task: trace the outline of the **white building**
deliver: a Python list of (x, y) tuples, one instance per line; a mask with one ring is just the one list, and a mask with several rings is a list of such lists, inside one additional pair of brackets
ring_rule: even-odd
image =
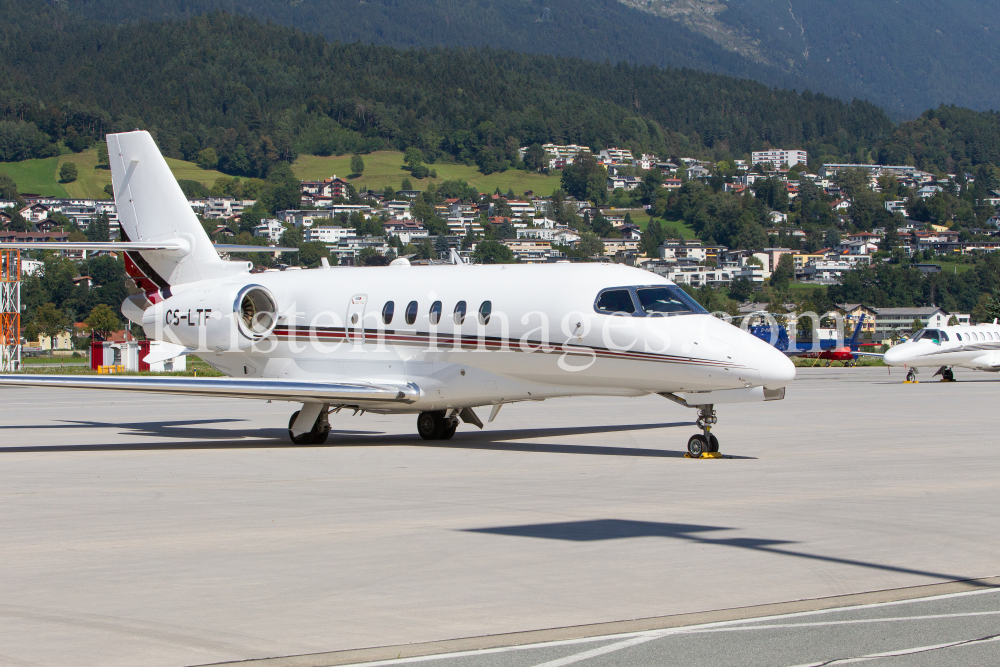
[[(590, 147), (575, 145), (557, 145), (550, 143), (541, 145), (548, 158), (565, 160), (567, 164), (571, 164), (575, 158), (579, 153), (590, 153)], [(525, 154), (529, 147), (521, 147), (518, 152), (519, 159), (523, 161)]]
[(626, 149), (611, 148), (609, 149), (601, 150), (599, 154), (601, 164), (632, 164), (634, 160), (631, 151)]
[(230, 198), (209, 198), (205, 201), (203, 217), (207, 219), (227, 219), (241, 214), (244, 209), (252, 207), (256, 202), (256, 200), (237, 200)]
[(285, 229), (284, 225), (278, 219), (264, 219), (254, 230), (254, 236), (257, 237), (267, 238), (270, 243), (278, 243)]
[(338, 243), (342, 239), (356, 236), (356, 229), (336, 226), (317, 226), (313, 225), (305, 230), (303, 237), (306, 242)]
[(778, 169), (784, 165), (791, 167), (799, 163), (807, 164), (808, 158), (806, 151), (802, 150), (788, 150), (774, 149), (772, 150), (752, 152), (752, 165), (769, 163)]

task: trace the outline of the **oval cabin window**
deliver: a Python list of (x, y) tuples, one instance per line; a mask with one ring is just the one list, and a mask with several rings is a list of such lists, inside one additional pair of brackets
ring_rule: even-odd
[(382, 312), (382, 316), (383, 322), (387, 325), (391, 323), (393, 318), (394, 312), (394, 301), (388, 301), (385, 305)]
[(429, 321), (431, 325), (437, 325), (440, 321), (442, 309), (442, 301), (435, 301), (430, 308), (429, 313)]
[(406, 308), (405, 314), (405, 318), (406, 324), (410, 325), (414, 324), (417, 316), (418, 305), (416, 301), (410, 301)]

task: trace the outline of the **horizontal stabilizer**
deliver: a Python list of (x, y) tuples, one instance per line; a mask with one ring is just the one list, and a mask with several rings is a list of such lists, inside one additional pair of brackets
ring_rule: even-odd
[(15, 248), (37, 250), (89, 250), (100, 251), (104, 250), (179, 252), (187, 253), (190, 249), (190, 245), (184, 240), (174, 240), (155, 242), (4, 242), (0, 243), (0, 248)]
[[(76, 250), (109, 251), (119, 250), (126, 251), (148, 251), (173, 252), (185, 254), (190, 251), (190, 245), (186, 240), (178, 239), (158, 242), (133, 242), (129, 241), (113, 242), (0, 242), (0, 248), (14, 248), (32, 250)], [(216, 244), (212, 246), (217, 252), (260, 252), (267, 253), (290, 252), (298, 252), (298, 248), (290, 247), (274, 247), (268, 246)]]
[(292, 247), (276, 247), (266, 246), (244, 245), (215, 244), (213, 247), (219, 252), (233, 253), (260, 252), (266, 253), (291, 252), (298, 252), (298, 248)]
[(420, 389), (413, 383), (392, 384), (305, 382), (271, 379), (203, 378), (140, 376), (0, 375), (0, 386), (23, 386), (111, 390), (199, 396), (339, 404), (398, 403), (413, 403), (420, 395)]
[(182, 356), (185, 356), (195, 351), (195, 349), (161, 341), (157, 341), (151, 345), (151, 351), (141, 360), (145, 363), (150, 365), (162, 362)]

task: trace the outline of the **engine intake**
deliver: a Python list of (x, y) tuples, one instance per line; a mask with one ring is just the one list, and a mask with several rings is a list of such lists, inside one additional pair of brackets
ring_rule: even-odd
[(256, 341), (267, 337), (273, 330), (277, 322), (277, 308), (275, 300), (269, 291), (260, 286), (248, 286), (239, 292), (233, 309), (239, 314), (239, 324), (240, 332), (246, 337)]

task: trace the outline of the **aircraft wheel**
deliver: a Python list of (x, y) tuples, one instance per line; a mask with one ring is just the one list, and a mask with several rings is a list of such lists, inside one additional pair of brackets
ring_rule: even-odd
[(441, 434), (440, 439), (445, 440), (450, 440), (455, 434), (457, 430), (458, 425), (458, 421), (454, 421), (444, 427)]
[(916, 379), (916, 374), (914, 370), (910, 369), (907, 374), (906, 379), (909, 382), (914, 382)]
[(421, 437), (426, 440), (436, 440), (441, 438), (445, 430), (444, 415), (444, 411), (437, 411), (433, 412), (424, 412), (419, 415), (417, 422), (418, 432)]
[(711, 434), (709, 442), (709, 451), (715, 453), (719, 452), (719, 441), (717, 437), (713, 434)]
[(827, 361), (825, 365), (826, 367), (830, 367), (831, 366), (831, 362), (829, 361)]
[[(289, 421), (289, 437), (293, 444), (298, 445), (316, 445), (325, 443), (329, 435), (330, 429), (329, 423), (322, 420), (318, 419), (312, 430), (297, 436), (294, 435), (291, 428), (301, 411), (294, 412)], [(322, 428), (319, 424), (323, 421)]]
[(942, 373), (942, 378), (946, 381), (954, 381), (954, 377), (953, 370), (949, 368)]
[(710, 446), (703, 435), (692, 435), (688, 442), (688, 452), (692, 458), (700, 458), (703, 453), (707, 453), (711, 451)]
[(313, 432), (311, 434), (313, 437), (311, 444), (316, 445), (324, 444), (327, 440), (331, 429), (329, 424), (327, 423), (323, 429), (318, 430), (314, 428)]

